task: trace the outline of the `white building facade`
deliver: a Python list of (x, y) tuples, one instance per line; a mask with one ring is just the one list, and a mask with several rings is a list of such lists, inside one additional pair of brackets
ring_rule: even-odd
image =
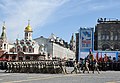
[(53, 34), (49, 37), (51, 38), (45, 38), (42, 36), (38, 38), (34, 39), (37, 43), (38, 42), (39, 45), (42, 45), (43, 43), (44, 47), (44, 52), (46, 52), (46, 55), (47, 59), (51, 59), (55, 58), (66, 59), (66, 60), (71, 59), (75, 59), (75, 51), (71, 50), (70, 50), (69, 46), (66, 45), (68, 45), (65, 41), (60, 38), (54, 36), (54, 34)]

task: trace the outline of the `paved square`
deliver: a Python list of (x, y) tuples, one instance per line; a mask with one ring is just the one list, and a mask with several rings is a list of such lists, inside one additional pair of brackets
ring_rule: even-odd
[(0, 72), (0, 83), (120, 83), (120, 71), (102, 71), (101, 74), (97, 74), (97, 72), (94, 73), (96, 74), (92, 74), (92, 72), (89, 73), (91, 74), (84, 73), (86, 74), (65, 74), (67, 75), (61, 74), (42, 74), (38, 73), (40, 74), (32, 73), (5, 73), (1, 71)]

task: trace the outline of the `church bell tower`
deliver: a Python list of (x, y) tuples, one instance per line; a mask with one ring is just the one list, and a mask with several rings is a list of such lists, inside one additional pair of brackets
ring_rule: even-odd
[(28, 25), (25, 29), (24, 31), (25, 33), (25, 40), (32, 40), (32, 31), (33, 33), (32, 29), (30, 25), (30, 20), (28, 20)]
[(8, 45), (6, 34), (6, 31), (5, 22), (3, 22), (2, 33), (0, 39), (0, 50), (8, 51), (9, 50)]

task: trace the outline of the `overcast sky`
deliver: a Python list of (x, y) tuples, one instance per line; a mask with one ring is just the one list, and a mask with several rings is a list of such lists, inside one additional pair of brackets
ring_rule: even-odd
[[(0, 26), (2, 27), (4, 20), (6, 23), (6, 25), (7, 37), (9, 41), (14, 40), (19, 37), (19, 39), (25, 38), (24, 37), (24, 29), (27, 25), (28, 24), (28, 20), (30, 20), (30, 24), (33, 30), (33, 38), (36, 38), (41, 36), (41, 35), (45, 37), (49, 37), (51, 33), (53, 33), (63, 39), (67, 41), (69, 41), (71, 37), (72, 33), (76, 33), (80, 27), (95, 27), (97, 19), (101, 17), (112, 18), (116, 18), (120, 19), (120, 0), (0, 0)], [(1, 30), (0, 28), (0, 33), (1, 31), (2, 29)]]

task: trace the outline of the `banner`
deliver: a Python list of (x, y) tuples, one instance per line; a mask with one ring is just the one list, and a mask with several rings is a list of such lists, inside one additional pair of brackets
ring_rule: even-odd
[(90, 48), (93, 52), (94, 46), (94, 33), (93, 28), (80, 28), (80, 30), (79, 35), (80, 33), (79, 40), (80, 41), (79, 43), (80, 47), (79, 45), (80, 49), (80, 52), (89, 52)]
[[(88, 52), (89, 54), (90, 49), (92, 53), (94, 50), (94, 28), (80, 28), (79, 33), (79, 51), (78, 62), (81, 57), (82, 56), (84, 55), (82, 55), (80, 54), (83, 52)], [(85, 54), (84, 57), (85, 56), (86, 56)]]

